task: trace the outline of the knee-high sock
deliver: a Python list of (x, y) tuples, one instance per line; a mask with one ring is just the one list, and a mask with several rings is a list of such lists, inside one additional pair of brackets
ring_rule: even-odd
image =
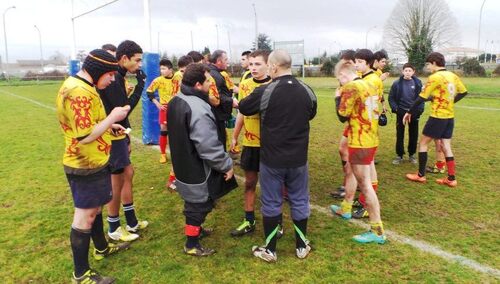
[(266, 241), (266, 248), (271, 251), (274, 252), (276, 251), (277, 239), (277, 233), (279, 229), (279, 225), (281, 224), (282, 220), (282, 216), (280, 213), (280, 215), (273, 217), (263, 217), (263, 222), (264, 230)]
[(307, 224), (308, 218), (301, 220), (293, 220), (295, 232), (296, 242), (296, 248), (305, 248), (307, 239), (306, 240), (307, 230)]
[(108, 243), (105, 237), (103, 226), (103, 220), (102, 213), (98, 213), (100, 214), (97, 214), (91, 229), (91, 234), (92, 240), (96, 249), (100, 251), (104, 250), (108, 247)]
[(90, 269), (89, 265), (88, 256), (90, 242), (91, 236), (91, 230), (78, 229), (73, 227), (72, 226), (70, 236), (70, 241), (73, 254), (73, 258), (74, 266), (75, 272), (74, 270), (75, 277), (79, 277), (83, 275), (86, 271)]
[(448, 173), (448, 179), (451, 180), (455, 180), (455, 161), (453, 156), (451, 157), (446, 157), (446, 161)]
[(167, 137), (168, 132), (166, 131), (161, 131), (160, 134), (159, 144), (161, 152), (161, 154), (165, 154), (166, 152), (166, 148), (168, 141), (168, 135)]

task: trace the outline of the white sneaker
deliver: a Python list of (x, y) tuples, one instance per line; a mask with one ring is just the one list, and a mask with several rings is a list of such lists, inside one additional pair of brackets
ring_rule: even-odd
[(303, 259), (307, 257), (311, 250), (311, 246), (308, 244), (307, 243), (305, 248), (297, 248), (296, 251), (296, 255), (299, 259)]
[(122, 227), (118, 227), (117, 231), (111, 232), (108, 231), (108, 235), (112, 240), (117, 241), (130, 242), (135, 240), (140, 237), (139, 236), (138, 234), (129, 233), (128, 231), (122, 229)]
[(136, 233), (137, 231), (145, 229), (149, 224), (148, 221), (144, 220), (140, 221), (138, 221), (137, 225), (133, 227), (131, 227), (128, 225), (126, 225), (126, 230), (131, 233)]
[(277, 255), (264, 247), (254, 246), (252, 248), (253, 255), (267, 262), (276, 262), (277, 260)]

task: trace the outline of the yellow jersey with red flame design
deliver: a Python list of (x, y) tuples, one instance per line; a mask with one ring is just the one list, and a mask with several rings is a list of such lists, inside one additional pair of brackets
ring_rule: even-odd
[(430, 75), (426, 84), (419, 96), (426, 100), (431, 97), (431, 109), (430, 116), (435, 118), (446, 119), (454, 117), (454, 99), (457, 94), (468, 92), (466, 88), (458, 76), (452, 72), (442, 69), (444, 70), (439, 70)]
[(349, 118), (348, 123), (348, 146), (352, 148), (370, 148), (377, 147), (379, 143), (378, 130), (378, 121), (379, 113), (378, 104), (379, 98), (375, 89), (364, 80), (359, 79), (355, 79), (340, 88), (341, 98), (338, 110), (339, 115)]
[(384, 91), (383, 87), (383, 83), (379, 76), (376, 72), (372, 71), (370, 71), (362, 76), (361, 78), (367, 82), (371, 87), (375, 89), (376, 93), (379, 97), (379, 101), (383, 101), (383, 91)]
[(225, 70), (220, 72), (224, 79), (227, 87), (231, 92), (235, 86), (234, 82), (233, 82), (229, 73)]
[(154, 92), (158, 89), (159, 100), (160, 98), (160, 104), (168, 104), (169, 101), (173, 98), (176, 93), (174, 91), (174, 87), (173, 78), (175, 77), (168, 78), (163, 76), (159, 76), (152, 81), (147, 90), (147, 92)]
[(94, 87), (75, 77), (68, 77), (59, 90), (56, 101), (57, 116), (64, 135), (65, 147), (63, 158), (63, 164), (67, 167), (74, 169), (78, 169), (89, 170), (102, 168), (108, 163), (111, 147), (111, 135), (109, 130), (92, 142), (84, 145), (79, 143), (80, 140), (91, 134), (94, 126), (106, 118), (106, 113), (104, 107), (100, 98)]
[[(248, 116), (244, 116), (244, 136), (243, 140), (242, 145), (248, 147), (260, 147), (260, 115), (258, 114)], [(250, 78), (242, 81), (239, 85), (239, 98), (240, 100), (246, 97), (252, 93), (254, 89), (263, 84), (270, 83), (272, 78), (268, 77), (262, 80), (257, 80), (254, 78)]]
[(173, 89), (173, 93), (174, 97), (180, 90), (180, 87), (182, 83), (183, 73), (180, 71), (176, 71), (173, 76), (172, 81)]

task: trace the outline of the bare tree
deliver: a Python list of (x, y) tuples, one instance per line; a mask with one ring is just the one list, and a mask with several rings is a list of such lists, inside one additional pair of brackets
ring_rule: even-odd
[(384, 45), (391, 53), (398, 54), (404, 54), (413, 65), (419, 70), (424, 66), (426, 55), (437, 48), (441, 48), (458, 42), (459, 38), (459, 34), (456, 20), (452, 14), (445, 0), (399, 0), (386, 23), (384, 29)]

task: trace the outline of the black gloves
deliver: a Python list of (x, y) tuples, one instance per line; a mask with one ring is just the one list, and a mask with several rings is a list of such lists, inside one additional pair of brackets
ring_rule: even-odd
[(139, 68), (136, 72), (136, 76), (137, 82), (138, 85), (143, 86), (145, 85), (146, 74), (140, 69)]

